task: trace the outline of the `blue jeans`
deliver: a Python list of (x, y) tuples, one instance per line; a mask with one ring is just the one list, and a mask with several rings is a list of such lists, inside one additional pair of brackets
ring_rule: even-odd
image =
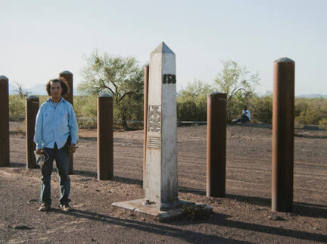
[(249, 118), (245, 115), (242, 115), (242, 117), (233, 121), (232, 124), (235, 124), (239, 122), (244, 123), (249, 122)]
[(51, 205), (51, 174), (53, 170), (53, 162), (55, 158), (56, 164), (59, 174), (60, 182), (59, 180), (60, 186), (60, 201), (59, 199), (60, 204), (64, 204), (70, 202), (69, 198), (70, 188), (70, 178), (68, 174), (69, 172), (69, 155), (67, 145), (59, 149), (58, 149), (56, 143), (54, 149), (48, 148), (44, 148), (45, 153), (47, 153), (49, 157), (45, 162), (41, 169), (42, 173), (41, 181), (41, 185), (40, 202)]

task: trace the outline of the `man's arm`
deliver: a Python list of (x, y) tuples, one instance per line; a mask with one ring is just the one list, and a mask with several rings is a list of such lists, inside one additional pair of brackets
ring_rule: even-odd
[(34, 141), (36, 145), (36, 149), (39, 150), (43, 148), (42, 131), (43, 124), (43, 120), (42, 105), (38, 111), (36, 118), (35, 130)]

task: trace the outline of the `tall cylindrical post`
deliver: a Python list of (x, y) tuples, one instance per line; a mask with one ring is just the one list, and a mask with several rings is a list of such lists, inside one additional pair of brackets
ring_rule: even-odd
[(9, 91), (8, 78), (4, 76), (0, 76), (0, 113), (1, 117), (0, 122), (0, 167), (10, 166), (9, 165), (10, 158), (9, 153)]
[(224, 93), (213, 93), (208, 95), (207, 104), (207, 171), (206, 194), (209, 197), (225, 197), (226, 175), (226, 124), (227, 118), (226, 103), (226, 99), (227, 95)]
[(288, 58), (282, 58), (274, 61), (274, 83), (273, 106), (273, 124), (272, 147), (272, 211), (280, 211), (287, 212), (292, 211), (293, 195), (293, 181), (294, 147), (294, 110), (295, 62)]
[[(68, 86), (68, 93), (63, 97), (73, 105), (73, 74), (69, 71), (64, 71), (59, 74), (59, 78), (63, 80)], [(73, 153), (70, 153), (70, 157), (69, 155), (70, 161), (69, 174), (73, 174)]]
[(29, 168), (36, 168), (37, 166), (36, 164), (34, 152), (35, 148), (35, 144), (33, 140), (34, 139), (35, 127), (36, 116), (39, 108), (39, 98), (35, 96), (29, 96), (26, 100), (26, 104), (25, 108), (26, 108), (25, 112), (26, 138), (26, 160), (27, 164), (26, 167)]
[(63, 79), (68, 85), (68, 89), (69, 87), (67, 94), (63, 97), (68, 101), (73, 105), (73, 74), (69, 71), (64, 71), (59, 74), (59, 78)]
[(97, 151), (98, 149), (97, 156), (98, 154), (97, 161), (97, 176), (98, 180), (108, 180), (113, 178), (113, 100), (111, 96), (107, 94), (105, 94), (98, 97), (97, 104)]
[(146, 151), (147, 133), (147, 122), (148, 104), (148, 92), (149, 74), (149, 65), (146, 65), (144, 68), (144, 134), (143, 153), (143, 187), (145, 190), (146, 174)]

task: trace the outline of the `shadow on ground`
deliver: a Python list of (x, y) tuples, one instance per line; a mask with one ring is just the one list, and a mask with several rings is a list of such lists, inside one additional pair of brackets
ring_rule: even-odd
[[(293, 206), (293, 210), (292, 214), (309, 217), (322, 218), (327, 218), (327, 206), (312, 204), (305, 203), (301, 202), (294, 202)], [(259, 206), (271, 207), (271, 199), (267, 198), (258, 197), (252, 196), (237, 195), (231, 194), (226, 194), (226, 198), (233, 199), (237, 201)], [(143, 182), (142, 180), (135, 179), (118, 176), (114, 176), (113, 182), (114, 181), (128, 184), (132, 184), (142, 186)], [(178, 191), (185, 193), (190, 193), (204, 196), (207, 194), (204, 190), (186, 187), (180, 186)], [(96, 178), (97, 175), (96, 172), (84, 171), (75, 170), (74, 173), (77, 174)]]
[[(84, 211), (75, 209), (71, 211), (66, 213), (56, 209), (51, 210), (51, 211), (72, 216), (101, 222), (105, 224), (124, 226), (125, 227), (156, 234), (161, 235), (173, 237), (186, 241), (190, 243), (233, 243), (249, 243), (251, 242), (239, 241), (231, 239), (227, 239), (216, 235), (210, 235), (194, 231), (184, 230), (170, 226), (152, 223), (143, 222), (135, 220), (126, 219), (122, 219), (92, 212), (88, 211)], [(220, 215), (219, 218), (225, 218), (225, 215)]]
[[(175, 227), (183, 225), (194, 224), (196, 221), (182, 220), (176, 220), (170, 223), (169, 226), (161, 224), (149, 223), (128, 219), (122, 219), (92, 212), (79, 210), (76, 209), (66, 213), (56, 209), (51, 210), (57, 213), (70, 215), (79, 218), (83, 218), (96, 221), (99, 221), (106, 224), (111, 224), (118, 225), (160, 235), (175, 237), (191, 243), (197, 243), (201, 242), (206, 243), (251, 243), (249, 242), (239, 241), (220, 237), (215, 235), (208, 235), (203, 233), (180, 229)], [(276, 235), (311, 241), (327, 241), (327, 236), (325, 235), (289, 229), (284, 229), (277, 227), (267, 226), (263, 225), (232, 220), (229, 220), (227, 215), (215, 213), (205, 222), (214, 225), (231, 228), (236, 228), (244, 230), (258, 232), (272, 235)]]

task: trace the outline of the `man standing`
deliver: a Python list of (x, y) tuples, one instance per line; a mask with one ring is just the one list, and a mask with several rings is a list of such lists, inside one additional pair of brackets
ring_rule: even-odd
[(62, 97), (68, 92), (68, 87), (64, 81), (57, 79), (53, 79), (48, 82), (46, 86), (47, 93), (51, 97), (41, 105), (36, 118), (35, 132), (34, 141), (36, 145), (36, 154), (45, 154), (47, 158), (41, 168), (42, 174), (40, 199), (41, 205), (39, 209), (41, 211), (48, 211), (51, 206), (51, 175), (53, 168), (53, 161), (56, 160), (56, 165), (59, 173), (60, 181), (60, 202), (59, 206), (62, 210), (67, 211), (71, 210), (69, 205), (70, 179), (68, 174), (69, 170), (69, 152), (75, 153), (76, 149), (76, 145), (78, 138), (78, 126), (73, 107), (70, 103)]

